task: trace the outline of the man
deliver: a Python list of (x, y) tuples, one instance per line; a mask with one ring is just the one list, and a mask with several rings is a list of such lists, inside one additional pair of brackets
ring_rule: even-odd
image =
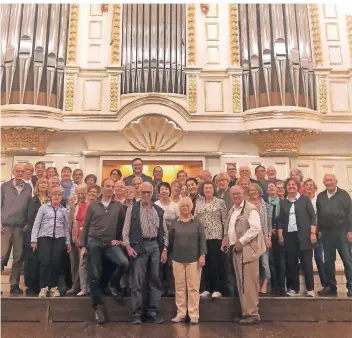
[(125, 210), (122, 204), (113, 200), (114, 182), (110, 177), (102, 181), (102, 197), (97, 201), (90, 204), (87, 210), (80, 245), (81, 251), (80, 253), (82, 258), (87, 251), (88, 253), (88, 271), (90, 278), (90, 293), (94, 309), (95, 319), (100, 324), (105, 322), (105, 317), (101, 297), (100, 281), (102, 276), (102, 261), (103, 256), (118, 266), (117, 280), (120, 280), (129, 265), (128, 260), (123, 252), (123, 248), (121, 244), (122, 232), (125, 214)]
[[(153, 186), (150, 182), (143, 182), (140, 187), (141, 195), (141, 201), (135, 203), (127, 209), (123, 232), (123, 240), (129, 256), (132, 260), (132, 291), (131, 295), (132, 307), (132, 323), (137, 324), (141, 324), (143, 311), (149, 321), (156, 323), (162, 323), (163, 319), (158, 314), (161, 295), (161, 285), (159, 277), (159, 268), (160, 260), (164, 265), (167, 261), (168, 235), (163, 209), (159, 207), (152, 202)], [(143, 307), (143, 298), (142, 291), (145, 278), (147, 278), (149, 294), (147, 296), (146, 308)]]
[(186, 181), (186, 185), (188, 190), (189, 196), (192, 200), (193, 206), (193, 208), (191, 212), (193, 216), (194, 214), (194, 213), (198, 196), (199, 196), (199, 188), (197, 180), (194, 178), (188, 178)]
[(352, 297), (352, 257), (349, 245), (352, 241), (352, 205), (351, 198), (346, 191), (337, 187), (337, 180), (335, 174), (325, 174), (323, 180), (326, 190), (318, 194), (316, 205), (317, 207), (318, 231), (322, 240), (324, 250), (326, 279), (327, 284), (322, 290), (318, 291), (318, 295), (323, 296), (337, 296), (337, 291), (335, 273), (336, 250), (338, 250), (340, 256), (343, 262), (345, 270), (347, 293), (348, 297)]
[(268, 199), (268, 195), (267, 192), (262, 185), (258, 180), (255, 180), (251, 178), (251, 172), (249, 167), (247, 166), (241, 166), (239, 170), (240, 175), (240, 179), (241, 178), (245, 177), (249, 179), (251, 183), (253, 183), (258, 184), (261, 188), (262, 186), (263, 192), (263, 196), (262, 196), (265, 202), (266, 201), (267, 203)]
[(264, 191), (267, 192), (268, 188), (268, 182), (266, 176), (266, 170), (264, 166), (260, 165), (258, 165), (255, 169), (255, 173), (257, 180), (260, 184)]
[(80, 185), (84, 183), (83, 177), (84, 175), (83, 176), (83, 171), (80, 169), (75, 169), (73, 172), (72, 176), (74, 183), (76, 186)]
[(228, 246), (233, 252), (233, 261), (242, 312), (242, 316), (234, 321), (246, 325), (260, 323), (260, 318), (258, 310), (259, 298), (259, 258), (266, 251), (261, 225), (260, 217), (256, 207), (244, 199), (244, 189), (240, 186), (233, 186), (230, 191), (234, 204), (229, 213), (228, 220), (229, 226), (228, 231), (228, 235), (224, 238), (221, 250)]
[(110, 177), (114, 182), (115, 183), (121, 180), (122, 174), (120, 170), (118, 169), (112, 169), (110, 173)]
[(204, 170), (202, 174), (202, 175), (204, 179), (204, 181), (212, 181), (212, 173), (211, 175), (210, 171), (206, 170)]
[(34, 171), (34, 166), (30, 163), (26, 163), (25, 166), (25, 172), (23, 176), (23, 181), (31, 186), (33, 193), (33, 188), (34, 188), (32, 180), (32, 178)]
[(10, 294), (22, 294), (23, 292), (19, 287), (20, 275), (22, 264), (23, 240), (23, 231), (26, 229), (28, 208), (32, 195), (32, 190), (29, 184), (24, 182), (23, 178), (26, 168), (25, 164), (20, 163), (15, 165), (13, 171), (14, 178), (11, 180), (2, 184), (1, 189), (1, 270), (3, 270), (8, 257), (8, 252), (13, 251), (13, 260), (10, 278)]
[(271, 165), (267, 167), (267, 172), (266, 170), (267, 176), (267, 178), (269, 182), (271, 182), (276, 183), (277, 179), (277, 171), (275, 167)]
[(163, 170), (161, 166), (155, 166), (153, 170), (153, 179), (152, 183), (154, 187), (153, 201), (154, 200), (158, 200), (159, 198), (158, 190), (159, 186), (163, 181)]
[(236, 178), (237, 173), (236, 164), (232, 163), (228, 163), (227, 166), (227, 172), (229, 176), (230, 180), (229, 184), (229, 188), (230, 188), (236, 184), (237, 176)]
[(34, 187), (36, 183), (39, 178), (45, 177), (45, 166), (46, 168), (45, 162), (41, 161), (38, 161), (35, 165), (35, 171), (36, 175), (33, 175), (31, 179), (32, 179), (32, 183)]
[(132, 160), (132, 164), (133, 174), (125, 178), (124, 179), (125, 184), (128, 185), (132, 185), (132, 181), (134, 177), (141, 177), (142, 181), (144, 182), (148, 182), (152, 183), (152, 179), (151, 177), (144, 174), (143, 173), (143, 162), (141, 158), (136, 158)]

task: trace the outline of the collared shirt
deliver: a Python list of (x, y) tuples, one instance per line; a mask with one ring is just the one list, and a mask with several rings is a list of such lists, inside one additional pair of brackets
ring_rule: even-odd
[(334, 191), (331, 193), (329, 193), (328, 189), (327, 191), (327, 195), (329, 199), (334, 196), (337, 192), (337, 186)]
[(316, 207), (317, 200), (317, 196), (315, 195), (311, 200), (315, 213), (317, 213), (317, 205)]
[[(261, 222), (260, 217), (258, 212), (255, 208), (254, 210), (250, 211), (249, 215), (248, 220), (250, 227), (246, 232), (239, 240), (242, 245), (249, 243), (252, 239), (256, 237), (261, 230)], [(244, 205), (244, 201), (237, 207), (234, 204), (233, 208), (233, 212), (230, 219), (228, 228), (228, 232), (229, 246), (234, 245), (237, 240), (235, 229), (235, 225), (238, 217), (242, 211)]]
[[(153, 206), (153, 205), (145, 207), (140, 202), (140, 222), (142, 233), (142, 238), (155, 238), (158, 236), (159, 222), (159, 217), (157, 211)], [(129, 237), (131, 222), (132, 211), (133, 205), (132, 205), (127, 208), (126, 215), (123, 230), (123, 239), (124, 245), (130, 245)], [(168, 231), (165, 220), (165, 217), (163, 217), (164, 247), (168, 247), (169, 240)]]
[(13, 178), (12, 182), (18, 193), (19, 196), (21, 192), (24, 188), (24, 183), (26, 183), (22, 180), (19, 186), (18, 184), (17, 186), (16, 181), (15, 179), (14, 179)]
[(286, 231), (291, 232), (297, 232), (298, 230), (296, 218), (295, 209), (295, 202), (299, 199), (300, 195), (298, 192), (297, 194), (294, 201), (292, 202), (291, 207), (289, 213), (289, 217), (288, 230)]
[(27, 180), (24, 180), (24, 182), (30, 185), (32, 189), (32, 196), (33, 194), (33, 188), (34, 190), (33, 184), (31, 179)]

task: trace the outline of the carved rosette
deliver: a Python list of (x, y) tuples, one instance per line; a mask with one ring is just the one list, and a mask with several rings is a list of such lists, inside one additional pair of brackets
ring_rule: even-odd
[(119, 74), (117, 73), (113, 73), (111, 74), (110, 75), (110, 111), (113, 112), (117, 112), (119, 107), (119, 101), (120, 97), (119, 92)]
[(309, 10), (311, 23), (312, 31), (313, 49), (314, 55), (315, 67), (323, 65), (322, 41), (321, 38), (320, 30), (319, 11), (319, 5), (317, 4), (311, 4), (307, 6), (309, 6)]
[(239, 42), (238, 21), (238, 5), (236, 4), (230, 4), (229, 7), (229, 22), (230, 28), (229, 26), (230, 32), (230, 55), (231, 65), (234, 66), (238, 66), (240, 65), (239, 54)]
[(112, 54), (111, 56), (112, 60), (112, 64), (120, 64), (120, 37), (121, 17), (121, 5), (117, 4), (116, 4), (114, 5), (113, 6), (113, 11), (112, 32)]
[(9, 155), (44, 155), (46, 151), (47, 142), (49, 136), (56, 131), (52, 129), (47, 129), (27, 127), (12, 127), (10, 128), (2, 128), (2, 152)]
[(327, 98), (327, 91), (328, 93), (327, 86), (327, 78), (325, 77), (321, 77), (319, 80), (319, 109), (320, 113), (328, 113)]
[(350, 58), (352, 64), (352, 15), (348, 15), (347, 18), (347, 31), (349, 46)]
[(68, 43), (67, 64), (76, 64), (77, 41), (78, 25), (79, 9), (79, 5), (77, 4), (71, 4), (70, 9), (69, 30)]
[(187, 6), (187, 48), (188, 62), (188, 66), (194, 66), (196, 61), (196, 50), (195, 45), (196, 47), (195, 34), (195, 6), (194, 4), (190, 4), (188, 5)]
[(253, 130), (248, 133), (254, 137), (260, 152), (260, 156), (287, 156), (298, 155), (300, 151), (300, 145), (301, 141), (309, 136), (319, 134), (316, 130), (300, 129), (265, 129), (261, 130)]
[(238, 76), (232, 75), (232, 89), (233, 107), (233, 112), (236, 113), (241, 113), (241, 90), (240, 77)]
[(187, 93), (188, 97), (187, 103), (188, 101), (188, 111), (191, 113), (195, 113), (197, 110), (197, 76), (190, 75), (192, 76), (188, 76), (188, 89)]
[(74, 74), (68, 73), (69, 74), (65, 74), (65, 110), (67, 111), (71, 111), (73, 110), (74, 98)]
[(200, 7), (202, 11), (205, 15), (207, 15), (209, 11), (209, 4), (200, 4)]

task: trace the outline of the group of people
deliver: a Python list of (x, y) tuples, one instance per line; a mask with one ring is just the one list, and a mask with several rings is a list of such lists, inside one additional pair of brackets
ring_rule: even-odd
[[(65, 167), (61, 170), (61, 181), (56, 167), (46, 168), (44, 162), (16, 164), (13, 169), (13, 179), (1, 185), (1, 269), (6, 266), (12, 249), (13, 259), (10, 277), (10, 294), (22, 294), (19, 283), (23, 261), (26, 295), (58, 297), (63, 293), (80, 296), (90, 295), (97, 323), (105, 322), (102, 293), (117, 296), (130, 295), (132, 304), (132, 322), (139, 325), (143, 321), (158, 323), (164, 322), (159, 313), (159, 302), (162, 295), (175, 296), (177, 315), (171, 320), (176, 323), (186, 321), (187, 313), (192, 324), (198, 324), (200, 298), (219, 298), (223, 296), (239, 296), (243, 313), (235, 320), (241, 324), (254, 324), (260, 321), (258, 309), (259, 297), (268, 294), (268, 281), (271, 281), (271, 295), (295, 297), (302, 295), (298, 273), (303, 269), (306, 296), (314, 298), (313, 252), (323, 289), (317, 292), (322, 296), (335, 296), (337, 292), (335, 273), (336, 249), (344, 264), (348, 296), (352, 298), (352, 204), (349, 194), (337, 186), (337, 178), (332, 174), (325, 174), (323, 183), (327, 189), (317, 194), (317, 186), (312, 179), (303, 180), (302, 172), (298, 169), (291, 170), (289, 178), (284, 181), (277, 179), (275, 167), (256, 166), (255, 171), (256, 179), (252, 178), (249, 166), (240, 166), (238, 177), (236, 164), (227, 164), (227, 171), (214, 176), (207, 170), (197, 177), (188, 177), (187, 171), (181, 170), (171, 184), (163, 181), (163, 170), (161, 166), (155, 166), (152, 177), (143, 174), (143, 160), (136, 157), (132, 162), (133, 174), (122, 179), (122, 172), (116, 168), (98, 186), (95, 174), (84, 175), (82, 170)], [(64, 277), (65, 291), (59, 289), (60, 275)]]

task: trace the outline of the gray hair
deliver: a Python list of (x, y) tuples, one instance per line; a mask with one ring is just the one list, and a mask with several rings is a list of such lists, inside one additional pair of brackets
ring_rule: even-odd
[(84, 190), (84, 193), (87, 193), (87, 188), (86, 184), (79, 184), (81, 185), (77, 185), (75, 189), (75, 193), (77, 194), (80, 190)]
[(290, 172), (290, 177), (292, 176), (292, 172), (293, 174), (294, 172), (298, 174), (300, 177), (300, 182), (302, 182), (304, 177), (303, 174), (303, 172), (298, 168), (293, 168), (295, 169), (291, 169)]
[(64, 190), (62, 186), (57, 186), (59, 187), (55, 187), (51, 189), (50, 194), (52, 195), (53, 193), (58, 191), (63, 198), (64, 194)]
[(148, 182), (144, 182), (140, 185), (140, 189), (144, 186), (152, 187), (152, 195), (154, 192), (154, 187), (152, 183)]
[(186, 197), (182, 197), (177, 204), (178, 213), (181, 214), (181, 205), (182, 201), (187, 202), (187, 203), (190, 207), (192, 211), (193, 205), (192, 199), (188, 196), (184, 196)]
[(141, 177), (137, 176), (136, 176), (132, 179), (132, 183), (134, 184), (136, 180), (141, 180), (142, 184), (143, 183), (143, 179)]

